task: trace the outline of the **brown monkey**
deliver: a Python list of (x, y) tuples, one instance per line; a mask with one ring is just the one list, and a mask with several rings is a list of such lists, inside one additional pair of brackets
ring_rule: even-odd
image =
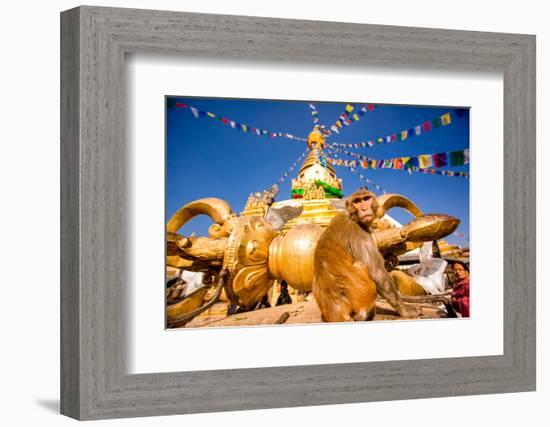
[(369, 320), (373, 317), (377, 292), (390, 303), (401, 317), (417, 317), (417, 310), (404, 304), (392, 278), (385, 268), (383, 259), (370, 232), (370, 227), (375, 217), (377, 207), (376, 196), (366, 188), (361, 188), (350, 196), (346, 201), (347, 212), (338, 214), (331, 222), (320, 238), (316, 246), (314, 257), (313, 293), (321, 311), (323, 320), (329, 322), (359, 320)]

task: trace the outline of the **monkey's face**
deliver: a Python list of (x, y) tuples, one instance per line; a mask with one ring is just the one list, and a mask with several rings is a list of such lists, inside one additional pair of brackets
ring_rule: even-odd
[(376, 200), (373, 194), (369, 192), (360, 192), (362, 193), (353, 196), (351, 200), (351, 204), (352, 208), (356, 213), (357, 218), (359, 223), (367, 226), (371, 224), (375, 218), (375, 210), (377, 205)]

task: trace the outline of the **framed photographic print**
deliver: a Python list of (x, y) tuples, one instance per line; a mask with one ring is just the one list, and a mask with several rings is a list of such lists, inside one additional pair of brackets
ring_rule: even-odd
[[(359, 239), (371, 232), (385, 262), (367, 269), (389, 272), (402, 299), (423, 303), (424, 313), (412, 313), (411, 318), (469, 317), (469, 110), (465, 108), (405, 106), (397, 105), (179, 97), (170, 95), (166, 100), (167, 303), (167, 327), (207, 327), (307, 323), (351, 320), (355, 317), (390, 320), (399, 318), (398, 312), (390, 313), (389, 309), (402, 310), (404, 306), (399, 299), (386, 295), (393, 305), (376, 313), (374, 281), (362, 281), (355, 273), (340, 280), (330, 272), (338, 269), (335, 258), (345, 257), (347, 243), (339, 228), (333, 225), (336, 240), (318, 244), (321, 235), (338, 214), (353, 208), (353, 204), (346, 205), (345, 193), (362, 192), (373, 200), (363, 206), (368, 224), (357, 229)], [(184, 224), (201, 215), (205, 217), (188, 231), (195, 237), (185, 237), (180, 233)], [(388, 185), (399, 189), (399, 194), (387, 191), (371, 178), (380, 176)], [(360, 289), (372, 289), (362, 297), (353, 294), (356, 280)], [(301, 132), (301, 137), (292, 133), (268, 130), (265, 126)], [(240, 120), (248, 116), (265, 127), (260, 128)], [(211, 111), (227, 111), (238, 117), (237, 121)], [(423, 214), (417, 203), (430, 211), (447, 214)], [(333, 266), (324, 279), (323, 262)], [(230, 208), (235, 205), (243, 207), (240, 216)], [(361, 253), (352, 253), (350, 259), (363, 260)], [(327, 115), (333, 122), (325, 125), (320, 121)], [(354, 267), (349, 263), (342, 270), (352, 272)], [(418, 149), (435, 153), (418, 155)], [(378, 279), (380, 291), (384, 292), (382, 279)], [(204, 197), (220, 193), (224, 198)], [(335, 288), (346, 295), (334, 296)], [(391, 216), (388, 210), (402, 208)], [(220, 160), (218, 164), (212, 165), (213, 156)], [(324, 261), (323, 251), (331, 252)], [(184, 183), (194, 181), (192, 189)], [(228, 230), (220, 235), (219, 228)]]
[(124, 9), (82, 7), (62, 12), (62, 328), (62, 413), (77, 419), (93, 419), (265, 408), (535, 390), (535, 40), (533, 36)]

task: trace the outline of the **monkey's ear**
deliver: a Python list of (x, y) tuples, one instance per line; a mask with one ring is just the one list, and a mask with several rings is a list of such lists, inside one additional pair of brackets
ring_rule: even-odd
[(345, 201), (345, 208), (349, 213), (351, 210), (352, 202), (352, 198), (353, 197), (349, 196), (344, 199)]

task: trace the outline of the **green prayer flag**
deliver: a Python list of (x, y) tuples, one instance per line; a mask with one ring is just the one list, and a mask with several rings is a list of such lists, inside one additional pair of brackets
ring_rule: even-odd
[(433, 128), (436, 128), (441, 127), (442, 124), (441, 119), (440, 117), (437, 118), (432, 120), (432, 124)]
[(459, 166), (464, 165), (465, 158), (464, 151), (460, 150), (462, 151), (453, 151), (449, 152), (449, 162), (451, 166)]

